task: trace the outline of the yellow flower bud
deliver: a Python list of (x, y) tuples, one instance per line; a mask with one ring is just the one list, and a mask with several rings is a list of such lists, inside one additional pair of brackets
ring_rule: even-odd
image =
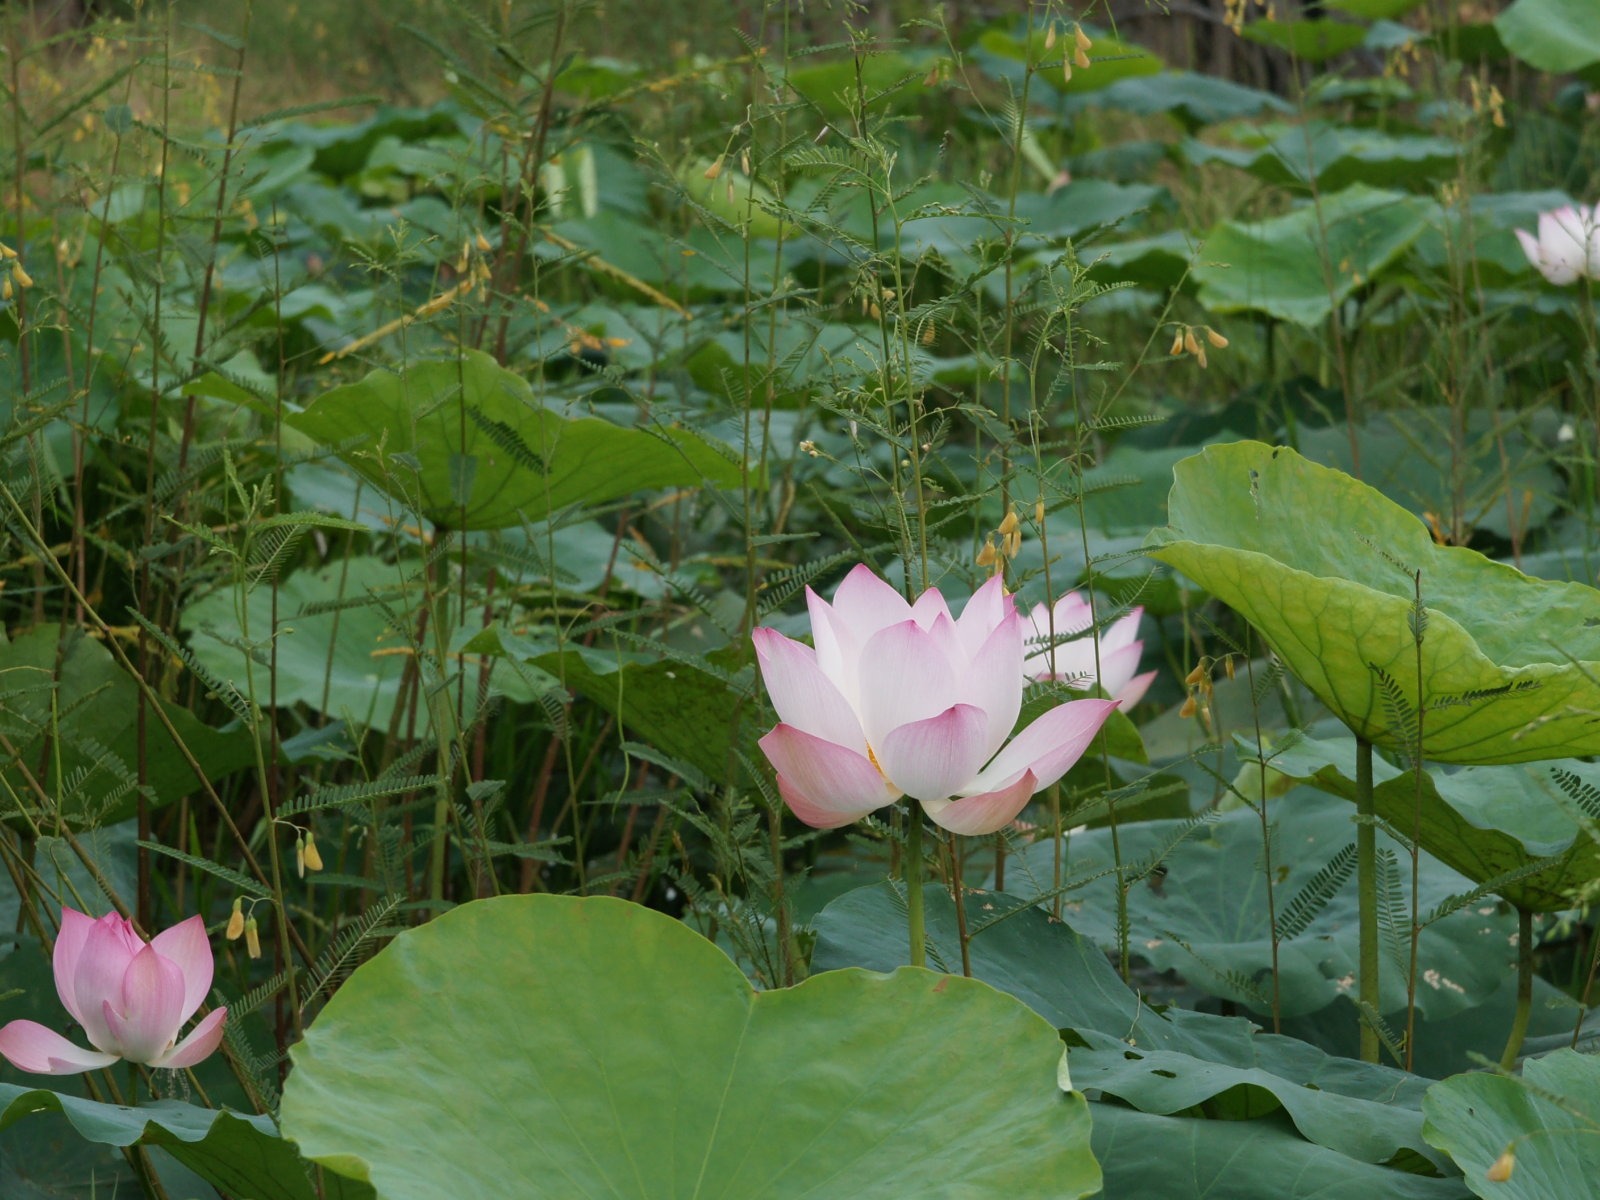
[(997, 561), (997, 553), (993, 541), (989, 538), (976, 556), (975, 563), (980, 567), (992, 567)]
[(1213, 329), (1207, 327), (1206, 332), (1207, 341), (1214, 347), (1219, 349), (1226, 348), (1229, 344), (1229, 340), (1224, 336)]
[(1183, 348), (1191, 354), (1198, 356), (1200, 353), (1200, 346), (1198, 341), (1195, 337), (1192, 328), (1187, 328), (1183, 331), (1182, 340)]
[(1004, 536), (1010, 536), (1018, 530), (1020, 523), (1014, 511), (1008, 511), (1000, 523), (997, 531)]
[(314, 839), (314, 833), (308, 829), (305, 836), (304, 861), (306, 868), (314, 872), (323, 870), (324, 864), (319, 852), (316, 847)]
[(1075, 45), (1078, 51), (1085, 52), (1091, 48), (1092, 42), (1080, 25), (1075, 25), (1074, 30)]
[(251, 959), (257, 959), (261, 957), (261, 950), (257, 920), (252, 916), (246, 921), (244, 933), (247, 953)]
[(492, 245), (484, 234), (481, 231), (475, 234), (475, 245), (478, 251), (483, 253), (487, 253), (492, 249)]
[(1036, 501), (1034, 512), (1034, 517), (1036, 525), (1043, 526), (1046, 515), (1046, 505), (1042, 498)]
[(1070, 83), (1072, 76), (1072, 66), (1071, 62), (1064, 59), (1062, 66), (1064, 82)]
[(303, 836), (297, 833), (295, 840), (295, 850), (297, 877), (303, 879), (305, 872), (305, 856)]
[(720, 157), (714, 160), (704, 173), (704, 178), (708, 180), (716, 180), (720, 175), (722, 168), (722, 161)]
[(1512, 1175), (1515, 1165), (1515, 1156), (1512, 1149), (1508, 1147), (1495, 1161), (1486, 1172), (1486, 1177), (1489, 1181), (1498, 1183), (1509, 1181)]
[(235, 941), (244, 933), (246, 924), (242, 909), (242, 902), (241, 898), (234, 898), (231, 913), (225, 932), (225, 939), (229, 941)]
[(1197, 710), (1197, 702), (1192, 694), (1185, 701), (1179, 711), (1179, 717), (1186, 719), (1194, 716)]
[(1175, 333), (1169, 354), (1174, 357), (1180, 356), (1184, 351), (1184, 331), (1180, 330)]
[(17, 284), (23, 288), (29, 288), (33, 286), (34, 282), (24, 269), (19, 261), (13, 261), (11, 273)]
[(1076, 66), (1083, 69), (1089, 68), (1092, 64), (1085, 51), (1081, 48), (1074, 49), (1073, 59)]
[(1044, 49), (1048, 51), (1052, 50), (1056, 44), (1057, 36), (1057, 26), (1053, 20), (1047, 27), (1044, 42)]
[(11, 280), (8, 276), (0, 281), (0, 300), (9, 301), (13, 298), (13, 288)]

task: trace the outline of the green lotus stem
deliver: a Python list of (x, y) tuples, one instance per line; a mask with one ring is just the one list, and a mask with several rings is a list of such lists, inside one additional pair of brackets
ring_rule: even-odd
[(1516, 1007), (1510, 1033), (1499, 1063), (1502, 1070), (1509, 1071), (1513, 1068), (1521, 1050), (1531, 1017), (1534, 966), (1533, 951), (1532, 910), (1518, 907), (1518, 947)]
[(923, 882), (922, 815), (919, 803), (913, 801), (908, 804), (908, 816), (906, 828), (906, 852), (902, 872), (907, 891), (910, 964), (915, 967), (926, 966)]
[(1357, 734), (1356, 797), (1358, 820), (1356, 836), (1358, 889), (1359, 969), (1358, 993), (1362, 1009), (1360, 1016), (1360, 1058), (1371, 1064), (1379, 1061), (1379, 1038), (1375, 1020), (1380, 1010), (1380, 957), (1377, 896), (1376, 816), (1373, 782), (1373, 747), (1371, 742)]

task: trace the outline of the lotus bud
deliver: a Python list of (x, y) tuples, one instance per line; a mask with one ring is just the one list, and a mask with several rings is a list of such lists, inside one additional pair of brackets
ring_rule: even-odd
[(252, 959), (259, 959), (261, 955), (261, 949), (257, 919), (253, 916), (247, 919), (244, 932), (247, 954)]
[(225, 938), (229, 941), (236, 941), (245, 931), (245, 919), (242, 909), (242, 900), (236, 897), (233, 902), (230, 916), (225, 931)]
[(304, 861), (306, 868), (314, 872), (323, 870), (324, 864), (314, 840), (314, 832), (309, 829), (305, 833)]

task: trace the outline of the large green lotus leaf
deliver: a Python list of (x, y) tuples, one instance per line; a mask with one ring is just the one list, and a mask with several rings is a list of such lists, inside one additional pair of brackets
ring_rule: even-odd
[[(1478, 1072), (1455, 1076), (1431, 1087), (1423, 1102), (1426, 1135), (1457, 1162), (1475, 1196), (1513, 1200), (1583, 1200), (1600, 1196), (1600, 1058), (1560, 1049), (1547, 1057), (1526, 1060), (1521, 1079)], [(1504, 1150), (1513, 1146), (1516, 1160), (1510, 1179), (1500, 1182), (1488, 1181), (1487, 1171)]]
[(1432, 205), (1401, 193), (1357, 184), (1321, 199), (1320, 211), (1308, 204), (1282, 216), (1259, 221), (1229, 221), (1209, 236), (1193, 273), (1202, 303), (1216, 313), (1257, 311), (1306, 327), (1318, 325), (1331, 311), (1401, 255), (1429, 226)]
[(567, 418), (545, 406), (523, 378), (498, 366), (488, 354), (464, 349), (457, 360), (416, 363), (400, 373), (378, 369), (357, 382), (332, 389), (286, 422), (336, 450), (356, 470), (432, 522), (448, 528), (489, 529), (520, 525), (572, 504), (596, 505), (639, 490), (676, 486), (734, 486), (740, 481), (737, 461), (688, 430), (627, 428), (595, 417)]
[(470, 903), (404, 934), (352, 974), (296, 1047), (280, 1113), (286, 1131), (312, 1160), (373, 1183), (384, 1200), (434, 1200), (445, 1196), (611, 1197), (781, 1198), (846, 1193), (859, 1200), (930, 1196), (1078, 1197), (1099, 1191), (1101, 1174), (1090, 1152), (1087, 1104), (1057, 1083), (1063, 1050), (1055, 1029), (1019, 1002), (980, 982), (909, 968), (885, 976), (853, 969), (816, 975), (794, 988), (757, 993), (724, 953), (676, 920), (618, 899), (508, 896)]
[[(35, 628), (0, 646), (0, 678), (4, 679), (4, 700), (0, 702), (0, 729), (18, 750), (3, 769), (8, 794), (19, 798), (48, 827), (57, 807), (49, 809), (49, 820), (39, 817), (37, 799), (20, 764), (57, 799), (62, 815), (79, 827), (114, 823), (134, 814), (138, 796), (130, 787), (138, 759), (138, 688), (101, 642), (70, 631), (60, 663), (60, 685), (50, 688), (58, 654), (58, 628), (54, 624)], [(254, 762), (254, 747), (247, 733), (215, 731), (179, 705), (162, 704), (184, 744), (214, 781)], [(146, 734), (146, 776), (154, 805), (163, 805), (198, 790), (199, 783), (175, 742), (159, 721), (149, 718)], [(54, 757), (42, 758), (51, 729), (59, 729), (60, 741), (50, 743), (60, 756), (61, 778), (73, 781), (70, 787), (57, 786)]]
[[(1588, 835), (1577, 799), (1556, 782), (1563, 775), (1576, 792), (1600, 798), (1600, 767), (1573, 760), (1550, 763), (1468, 767), (1449, 773), (1423, 771), (1420, 795), (1414, 773), (1374, 760), (1374, 799), (1379, 816), (1401, 831), (1410, 831), (1420, 815), (1420, 843), (1431, 853), (1478, 884), (1545, 864), (1543, 868), (1498, 886), (1497, 893), (1516, 906), (1534, 911), (1560, 911), (1572, 907), (1581, 889), (1600, 876), (1600, 846)], [(1355, 752), (1354, 741), (1331, 742), (1306, 739), (1270, 756), (1271, 769), (1354, 801)]]
[(1226, 1121), (1152, 1115), (1105, 1102), (1092, 1105), (1094, 1128), (1093, 1147), (1105, 1170), (1104, 1200), (1465, 1200), (1469, 1195), (1459, 1178), (1432, 1178), (1363, 1162), (1300, 1139), (1284, 1122), (1268, 1119)]
[(39, 1112), (61, 1112), (80, 1136), (92, 1142), (117, 1147), (135, 1145), (160, 1146), (191, 1170), (230, 1194), (261, 1200), (345, 1200), (371, 1200), (370, 1186), (331, 1175), (320, 1193), (312, 1184), (307, 1163), (279, 1136), (269, 1116), (249, 1116), (198, 1107), (173, 1100), (161, 1100), (134, 1107), (112, 1105), (45, 1090), (0, 1083), (0, 1130)]
[(1192, 163), (1226, 162), (1273, 184), (1307, 187), (1313, 183), (1325, 191), (1336, 191), (1357, 183), (1378, 187), (1395, 187), (1413, 191), (1428, 190), (1439, 176), (1454, 171), (1461, 147), (1451, 139), (1421, 135), (1395, 134), (1349, 126), (1314, 122), (1289, 128), (1266, 145), (1252, 150), (1215, 146), (1192, 140), (1184, 144), (1184, 154)]
[(1182, 70), (1166, 70), (1157, 75), (1125, 79), (1096, 90), (1074, 93), (1064, 101), (1067, 112), (1090, 107), (1117, 109), (1141, 115), (1171, 113), (1187, 130), (1222, 121), (1261, 116), (1269, 113), (1288, 114), (1294, 111), (1291, 105), (1272, 93), (1216, 77)]
[[(1019, 998), (1057, 1027), (1074, 1031), (1070, 1063), (1074, 1087), (1114, 1097), (1143, 1110), (1166, 1115), (1204, 1104), (1217, 1117), (1253, 1117), (1282, 1109), (1305, 1138), (1364, 1161), (1385, 1163), (1403, 1152), (1426, 1160), (1438, 1157), (1422, 1137), (1420, 1101), (1428, 1081), (1391, 1068), (1336, 1058), (1295, 1039), (1260, 1033), (1249, 1021), (1172, 1008), (1158, 1015), (1122, 982), (1097, 946), (1040, 908), (1007, 894), (978, 892), (966, 896), (972, 975)], [(813, 966), (891, 970), (907, 959), (905, 904), (900, 892), (886, 883), (854, 890), (832, 901), (814, 920)], [(930, 962), (961, 969), (954, 904), (945, 887), (925, 887), (927, 946)]]
[[(1356, 734), (1382, 746), (1408, 748), (1403, 719), (1424, 706), (1422, 756), (1451, 763), (1515, 762), (1600, 752), (1600, 592), (1583, 584), (1539, 581), (1466, 548), (1438, 546), (1424, 525), (1380, 493), (1340, 472), (1315, 465), (1291, 450), (1246, 442), (1211, 447), (1177, 465), (1169, 505), (1170, 528), (1152, 533), (1150, 555), (1180, 570), (1254, 625), (1289, 670)], [(1420, 653), (1411, 628), (1415, 571), (1419, 571), (1427, 618)]]
[(1366, 39), (1367, 31), (1364, 26), (1327, 19), (1292, 21), (1265, 19), (1250, 22), (1242, 27), (1240, 34), (1248, 40), (1282, 49), (1299, 59), (1309, 62), (1320, 62), (1360, 46)]
[[(1173, 970), (1194, 986), (1262, 1013), (1270, 1012), (1272, 955), (1261, 856), (1261, 824), (1255, 811), (1241, 807), (1190, 833), (1162, 859), (1166, 873), (1133, 884), (1127, 898), (1134, 953), (1160, 971)], [(1425, 1017), (1440, 1018), (1482, 1001), (1504, 976), (1515, 920), (1508, 914), (1482, 915), (1470, 909), (1436, 921), (1422, 933), (1418, 971), (1437, 973), (1439, 987), (1418, 989), (1417, 1005)], [(1357, 964), (1357, 895), (1353, 871), (1296, 937), (1279, 940), (1280, 1012), (1287, 1017), (1314, 1012), (1352, 991)], [(1274, 901), (1280, 920), (1304, 888), (1355, 840), (1350, 806), (1310, 789), (1299, 789), (1276, 801), (1268, 813), (1275, 824)], [(1116, 947), (1116, 892), (1110, 870), (1114, 862), (1109, 829), (1092, 829), (1072, 835), (1065, 850), (1067, 881), (1088, 881), (1067, 894), (1066, 912), (1077, 928), (1105, 948)], [(1185, 821), (1146, 821), (1119, 829), (1121, 860), (1129, 864), (1162, 852), (1182, 833)], [(1054, 847), (1047, 841), (1035, 843), (1007, 863), (1007, 886), (1014, 893), (1030, 888), (1040, 895), (1052, 886)], [(1471, 888), (1468, 880), (1426, 855), (1421, 862), (1421, 903), (1424, 911)], [(1383, 973), (1382, 1011), (1394, 1012), (1405, 1008), (1405, 973), (1402, 964)], [(1400, 844), (1380, 835), (1380, 845), (1403, 857)]]
[(1600, 26), (1592, 0), (1517, 0), (1494, 20), (1494, 28), (1508, 51), (1540, 70), (1561, 73), (1576, 71), (1600, 61)]
[[(279, 582), (277, 589), (278, 623), (275, 700), (281, 708), (299, 704), (365, 726), (387, 729), (410, 653), (415, 607), (422, 600), (414, 566), (405, 567), (360, 555), (322, 568), (296, 571)], [(247, 653), (238, 644), (242, 627), (232, 589), (203, 595), (187, 604), (178, 621), (197, 659), (214, 674), (247, 695)], [(264, 648), (271, 632), (272, 594), (267, 587), (255, 587), (247, 598), (250, 639)], [(267, 704), (267, 668), (257, 661), (254, 670), (256, 699)], [(426, 705), (419, 705), (419, 725), (426, 727)]]

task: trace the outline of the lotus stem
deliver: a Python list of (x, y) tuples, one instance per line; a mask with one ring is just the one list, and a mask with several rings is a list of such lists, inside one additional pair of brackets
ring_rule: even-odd
[(1509, 1071), (1513, 1068), (1520, 1053), (1531, 1018), (1534, 967), (1533, 948), (1532, 910), (1518, 906), (1518, 945), (1516, 1005), (1510, 1033), (1499, 1063), (1502, 1070)]
[(908, 814), (906, 828), (906, 851), (902, 874), (907, 890), (907, 902), (910, 964), (915, 967), (926, 967), (923, 883), (922, 814), (919, 803), (912, 801), (908, 805)]
[(1373, 747), (1371, 742), (1357, 734), (1356, 783), (1357, 824), (1356, 839), (1357, 854), (1359, 951), (1360, 1059), (1368, 1063), (1378, 1063), (1380, 1042), (1376, 1022), (1380, 1009), (1380, 957), (1377, 894), (1378, 890), (1376, 844), (1375, 804), (1373, 782)]

